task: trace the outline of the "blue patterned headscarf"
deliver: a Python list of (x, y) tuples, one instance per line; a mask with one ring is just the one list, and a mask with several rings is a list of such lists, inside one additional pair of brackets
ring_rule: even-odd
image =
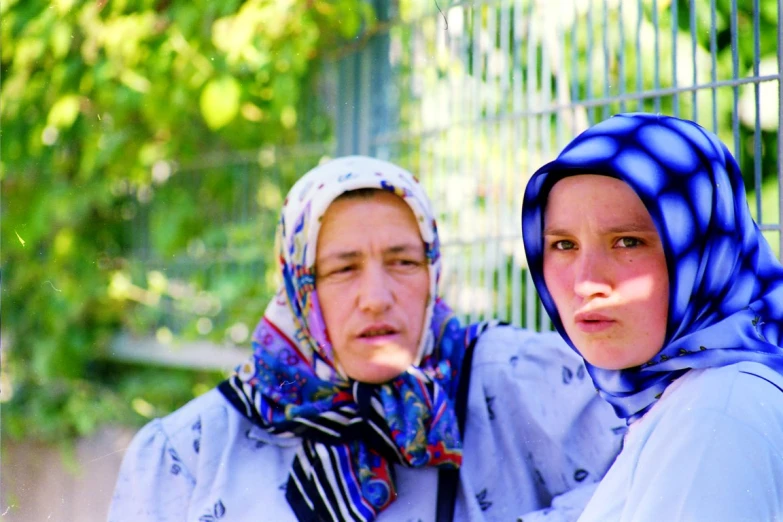
[(525, 192), (522, 216), (523, 236), (530, 272), (543, 304), (559, 333), (576, 349), (564, 329), (553, 300), (543, 279), (543, 221), (546, 202), (552, 186), (562, 178), (582, 174), (606, 175), (626, 182), (640, 197), (657, 227), (665, 252), (669, 276), (669, 305), (667, 330), (662, 349), (651, 360), (639, 367), (611, 371), (586, 364), (601, 395), (614, 406), (616, 413), (630, 422), (648, 410), (671, 382), (692, 368), (720, 367), (742, 361), (757, 361), (783, 373), (783, 268), (750, 215), (741, 173), (735, 159), (717, 137), (693, 122), (665, 116), (638, 113), (618, 115), (596, 125), (575, 138), (556, 159), (540, 168), (531, 178)]
[[(254, 353), (219, 389), (232, 405), (252, 422), (273, 435), (302, 438), (289, 475), (286, 497), (299, 521), (371, 521), (397, 498), (393, 463), (409, 467), (460, 467), (462, 459), (462, 445), (453, 403), (464, 348), (487, 326), (482, 323), (463, 329), (449, 307), (437, 298), (440, 269), (440, 249), (434, 216), (426, 195), (413, 175), (394, 164), (371, 158), (357, 156), (335, 159), (308, 172), (291, 189), (283, 206), (277, 237), (279, 264), (282, 282), (275, 298), (270, 302), (252, 337)], [(430, 290), (416, 364), (388, 383), (377, 385), (361, 383), (348, 378), (335, 358), (320, 308), (315, 283), (316, 246), (322, 218), (330, 204), (344, 192), (368, 188), (388, 191), (400, 197), (411, 209), (418, 223), (428, 262)]]

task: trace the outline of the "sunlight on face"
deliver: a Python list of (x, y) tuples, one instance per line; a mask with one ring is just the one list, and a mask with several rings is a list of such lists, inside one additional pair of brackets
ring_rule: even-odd
[(569, 337), (586, 360), (595, 366), (607, 369), (621, 369), (642, 365), (660, 352), (666, 333), (669, 291), (668, 273), (663, 248), (654, 223), (638, 195), (623, 181), (600, 175), (577, 175), (556, 182), (549, 195), (544, 220), (544, 279)]
[(328, 334), (337, 360), (349, 377), (363, 382), (380, 383), (394, 378), (415, 362), (429, 295), (429, 270), (424, 246), (414, 214), (405, 202), (396, 195), (381, 190), (369, 197), (351, 197), (337, 200), (330, 205), (324, 216), (318, 238), (316, 268), (316, 288)]

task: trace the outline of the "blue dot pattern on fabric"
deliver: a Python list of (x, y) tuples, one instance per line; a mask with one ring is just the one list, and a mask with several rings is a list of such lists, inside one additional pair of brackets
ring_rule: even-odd
[(549, 191), (558, 180), (571, 175), (596, 174), (611, 176), (627, 183), (640, 197), (654, 221), (666, 252), (670, 289), (668, 325), (663, 348), (644, 366), (621, 370), (605, 370), (585, 363), (602, 396), (613, 405), (618, 415), (630, 421), (645, 413), (670, 383), (689, 369), (724, 366), (742, 361), (758, 361), (783, 374), (783, 269), (749, 213), (741, 171), (729, 151), (717, 137), (693, 122), (660, 115), (635, 113), (618, 115), (596, 125), (575, 138), (555, 160), (543, 166), (531, 177), (525, 192), (522, 216), (523, 237), (530, 272), (543, 304), (560, 334), (576, 349), (566, 333), (543, 278), (543, 215)]

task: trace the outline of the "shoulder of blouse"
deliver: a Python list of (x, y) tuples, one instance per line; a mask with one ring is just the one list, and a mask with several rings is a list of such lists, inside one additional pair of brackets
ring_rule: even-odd
[[(158, 420), (158, 425), (167, 442), (180, 455), (191, 455), (194, 462), (185, 462), (186, 466), (191, 469), (196, 465), (195, 460), (197, 452), (189, 451), (197, 439), (201, 446), (214, 447), (217, 445), (203, 443), (204, 437), (217, 438), (226, 438), (232, 434), (239, 435), (267, 444), (285, 447), (298, 444), (299, 438), (285, 438), (270, 434), (252, 423), (229, 403), (216, 387), (189, 402), (170, 414)], [(225, 445), (229, 445), (232, 441), (226, 440)]]
[(707, 413), (713, 416), (719, 416), (738, 427), (742, 425), (756, 431), (770, 442), (773, 447), (783, 448), (783, 438), (779, 437), (780, 430), (783, 425), (783, 376), (767, 366), (756, 362), (746, 361), (726, 366), (692, 370), (672, 384), (662, 398), (660, 406), (650, 411), (653, 417), (672, 416), (692, 416)]
[(473, 362), (474, 368), (481, 365), (494, 364), (506, 364), (514, 357), (536, 365), (541, 364), (555, 364), (559, 366), (565, 365), (577, 367), (583, 365), (583, 359), (573, 350), (566, 343), (557, 332), (538, 332), (533, 330), (507, 325), (490, 328), (480, 336), (476, 346)]
[(747, 402), (750, 407), (758, 398), (763, 397), (772, 403), (783, 403), (783, 376), (763, 364), (750, 361), (744, 361), (724, 366), (691, 370), (668, 387), (662, 398), (661, 403), (674, 403), (669, 398), (677, 394), (677, 405), (690, 409), (706, 409), (729, 411), (737, 407), (739, 402)]

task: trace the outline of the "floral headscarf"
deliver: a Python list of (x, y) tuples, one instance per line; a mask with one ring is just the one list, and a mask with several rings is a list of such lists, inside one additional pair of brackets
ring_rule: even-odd
[[(253, 334), (253, 356), (219, 387), (228, 400), (254, 423), (273, 434), (304, 439), (291, 468), (286, 496), (299, 520), (372, 520), (396, 498), (393, 463), (413, 467), (436, 466), (459, 467), (461, 463), (461, 442), (453, 405), (458, 373), (465, 348), (484, 326), (463, 329), (446, 304), (437, 299), (440, 259), (438, 236), (432, 209), (422, 188), (410, 173), (390, 163), (371, 158), (355, 156), (336, 159), (311, 170), (294, 185), (285, 201), (278, 229), (279, 260), (283, 283)], [(418, 351), (417, 365), (385, 384), (375, 385), (349, 380), (336, 363), (321, 312), (315, 285), (315, 252), (321, 220), (329, 205), (344, 192), (369, 188), (393, 192), (409, 205), (418, 223), (428, 262), (430, 287), (423, 332)]]
[(576, 349), (565, 331), (543, 277), (543, 218), (548, 194), (555, 183), (565, 177), (582, 174), (603, 174), (626, 182), (640, 197), (655, 223), (665, 251), (670, 284), (667, 332), (662, 349), (643, 366), (619, 370), (600, 369), (587, 363), (587, 368), (602, 396), (612, 404), (618, 414), (630, 422), (648, 410), (669, 384), (689, 369), (723, 366), (742, 361), (757, 361), (783, 373), (783, 269), (749, 213), (741, 171), (731, 154), (716, 136), (693, 122), (665, 116), (638, 113), (618, 115), (594, 126), (573, 140), (555, 160), (538, 169), (526, 187), (522, 216), (523, 238), (531, 274), (544, 306), (559, 333)]

